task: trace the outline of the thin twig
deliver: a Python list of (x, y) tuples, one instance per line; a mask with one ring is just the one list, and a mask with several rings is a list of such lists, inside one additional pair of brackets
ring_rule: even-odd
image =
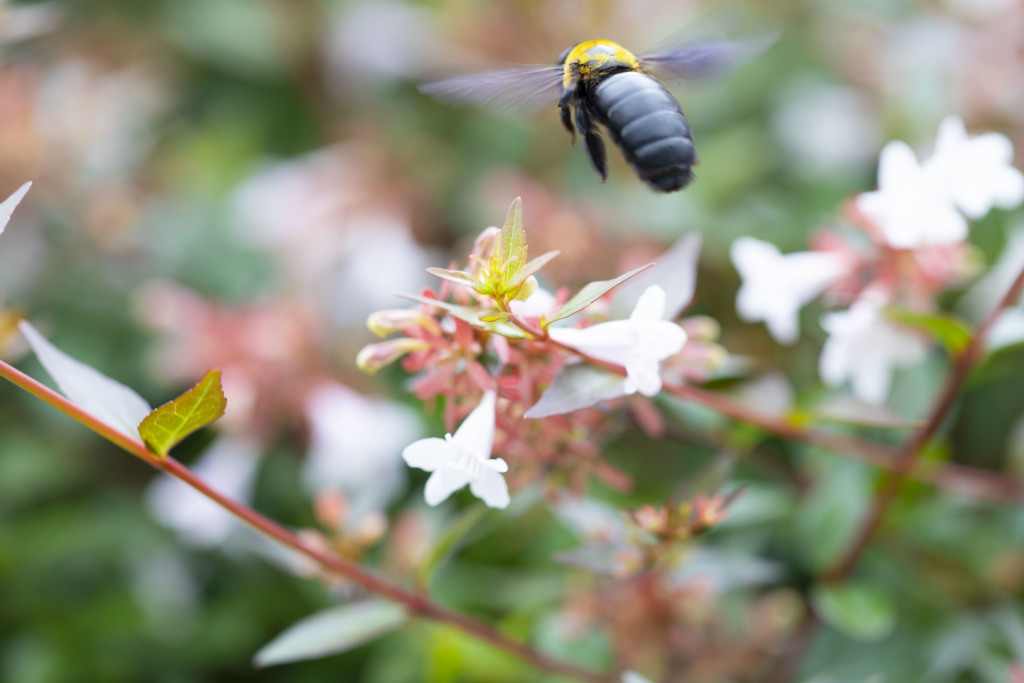
[[(783, 438), (828, 450), (860, 461), (885, 471), (896, 472), (900, 466), (900, 450), (888, 445), (849, 435), (802, 426), (785, 419), (757, 412), (724, 396), (691, 385), (663, 382), (662, 390), (667, 393), (702, 404), (718, 413)], [(1024, 502), (1024, 480), (990, 471), (956, 465), (928, 462), (918, 467), (909, 467), (902, 475), (953, 493), (999, 502)], [(624, 376), (627, 370), (621, 365), (599, 359), (549, 337), (546, 330), (535, 327), (513, 314), (504, 302), (496, 300), (499, 309), (508, 315), (508, 321), (537, 340), (578, 356), (590, 364)], [(986, 334), (998, 315), (979, 326), (979, 332), (984, 328)]]
[(955, 360), (942, 389), (933, 403), (923, 427), (909, 437), (901, 449), (893, 467), (882, 481), (869, 509), (857, 529), (852, 540), (838, 560), (824, 575), (825, 580), (841, 581), (848, 577), (880, 526), (895, 500), (902, 485), (911, 473), (924, 447), (934, 438), (951, 411), (971, 370), (983, 353), (989, 333), (1003, 312), (1019, 298), (1024, 287), (1024, 270), (1022, 270), (1004, 295), (978, 326), (969, 344)]
[(608, 683), (617, 679), (613, 676), (586, 669), (551, 657), (502, 633), (489, 625), (433, 602), (429, 597), (409, 590), (351, 561), (325, 552), (309, 545), (289, 530), (245, 505), (220, 493), (183, 465), (172, 458), (161, 459), (149, 451), (141, 441), (129, 437), (93, 417), (63, 396), (1, 360), (0, 375), (23, 389), (75, 419), (131, 454), (189, 485), (262, 533), (308, 557), (329, 570), (377, 594), (404, 605), (410, 614), (449, 625), (511, 654), (544, 671), (587, 683)]

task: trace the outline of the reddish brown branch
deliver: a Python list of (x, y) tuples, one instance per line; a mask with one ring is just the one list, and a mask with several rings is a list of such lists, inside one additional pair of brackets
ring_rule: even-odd
[(978, 326), (969, 344), (955, 360), (941, 390), (933, 404), (923, 427), (909, 437), (901, 449), (893, 467), (882, 481), (869, 509), (856, 531), (852, 540), (838, 560), (824, 575), (827, 580), (841, 581), (848, 577), (882, 523), (895, 500), (903, 483), (911, 474), (922, 450), (937, 434), (953, 407), (971, 370), (983, 353), (989, 333), (1003, 312), (1019, 298), (1024, 288), (1024, 271), (1020, 272), (1008, 290)]
[(511, 638), (489, 625), (435, 603), (426, 596), (409, 590), (351, 561), (325, 552), (309, 545), (289, 530), (241, 503), (221, 494), (183, 465), (172, 458), (161, 459), (149, 452), (141, 441), (129, 437), (94, 418), (63, 396), (4, 362), (0, 360), (0, 375), (95, 431), (131, 454), (189, 485), (259, 531), (313, 560), (329, 570), (377, 594), (404, 605), (410, 614), (449, 625), (522, 659), (540, 670), (589, 683), (611, 683), (616, 677), (593, 671), (553, 658)]

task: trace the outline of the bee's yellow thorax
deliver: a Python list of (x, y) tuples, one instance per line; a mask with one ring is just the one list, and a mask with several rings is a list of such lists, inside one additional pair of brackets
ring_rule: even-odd
[(639, 60), (630, 52), (615, 42), (604, 40), (585, 41), (572, 48), (567, 54), (563, 63), (563, 87), (568, 88), (572, 85), (573, 77), (573, 63), (578, 64), (577, 69), (580, 76), (584, 78), (595, 76), (608, 71), (625, 69), (640, 71)]

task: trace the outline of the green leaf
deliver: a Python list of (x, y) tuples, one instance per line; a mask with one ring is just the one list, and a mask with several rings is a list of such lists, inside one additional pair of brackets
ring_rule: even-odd
[(872, 491), (872, 474), (865, 466), (854, 462), (827, 460), (822, 463), (823, 470), (817, 478), (813, 486), (805, 495), (796, 520), (795, 531), (799, 549), (810, 566), (821, 571), (832, 565), (838, 558), (855, 534), (859, 521), (869, 508)]
[(177, 398), (157, 408), (147, 415), (138, 426), (139, 433), (149, 450), (159, 456), (166, 456), (171, 448), (193, 432), (219, 419), (225, 412), (226, 402), (221, 385), (221, 374), (219, 370), (210, 370), (199, 383)]
[(464, 271), (441, 268), (433, 267), (429, 267), (425, 270), (430, 274), (442, 279), (468, 286), (472, 288), (477, 289), (480, 285), (477, 279), (470, 274)]
[(964, 322), (952, 315), (937, 313), (923, 313), (900, 308), (886, 308), (884, 314), (891, 320), (900, 324), (920, 330), (928, 334), (947, 349), (952, 355), (956, 355), (963, 351), (970, 343), (972, 335), (968, 327)]
[(296, 623), (280, 634), (256, 653), (253, 660), (256, 667), (264, 667), (283, 663), (320, 658), (349, 650), (395, 629), (408, 619), (403, 606), (379, 600), (369, 600), (341, 606), (319, 612)]
[(504, 280), (506, 284), (510, 283), (526, 262), (527, 256), (527, 247), (525, 233), (522, 220), (522, 198), (516, 197), (513, 201), (508, 211), (505, 223), (502, 229), (502, 251), (504, 263)]
[(545, 265), (554, 258), (560, 254), (558, 250), (546, 252), (546, 253), (530, 261), (521, 268), (510, 281), (509, 286), (512, 289), (519, 287), (531, 276), (537, 272)]
[(841, 585), (820, 585), (815, 587), (811, 596), (815, 611), (824, 621), (853, 639), (863, 641), (879, 641), (891, 633), (896, 623), (896, 612), (890, 600), (884, 593), (870, 585), (854, 583), (846, 583)]
[(632, 270), (612, 280), (592, 282), (586, 285), (547, 320), (547, 324), (567, 318), (584, 309), (593, 303), (615, 287), (654, 265), (653, 263)]
[[(505, 321), (505, 315), (494, 311), (483, 311), (476, 308), (454, 304), (416, 295), (400, 294), (400, 298), (432, 306), (446, 311), (455, 317), (477, 328), (490, 332), (496, 333), (509, 338), (518, 339), (525, 338), (525, 333), (517, 327)], [(500, 315), (500, 319), (491, 318)]]
[(624, 378), (609, 371), (584, 364), (569, 365), (562, 369), (538, 401), (523, 416), (532, 419), (567, 413), (594, 405), (602, 401), (614, 399), (625, 395)]

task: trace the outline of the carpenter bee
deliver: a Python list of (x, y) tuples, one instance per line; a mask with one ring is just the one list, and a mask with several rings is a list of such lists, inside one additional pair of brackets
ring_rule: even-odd
[(583, 139), (589, 162), (604, 181), (607, 177), (606, 153), (599, 126), (603, 126), (641, 179), (657, 192), (673, 192), (686, 187), (694, 178), (692, 167), (698, 163), (692, 132), (678, 102), (658, 79), (702, 78), (720, 74), (766, 48), (771, 41), (723, 42), (695, 44), (639, 57), (611, 40), (593, 40), (576, 44), (563, 52), (555, 66), (522, 67), (510, 70), (453, 77), (420, 85), (421, 91), (441, 101), (478, 103), (503, 108), (535, 109), (556, 99), (561, 121), (575, 142), (577, 132)]

